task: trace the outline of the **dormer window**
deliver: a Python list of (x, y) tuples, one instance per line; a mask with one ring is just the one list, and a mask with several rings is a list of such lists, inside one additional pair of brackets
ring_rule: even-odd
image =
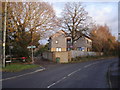
[(58, 44), (58, 41), (56, 39), (55, 43)]

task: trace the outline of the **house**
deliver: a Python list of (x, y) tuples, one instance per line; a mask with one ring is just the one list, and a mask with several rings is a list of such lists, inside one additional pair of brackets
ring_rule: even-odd
[(48, 49), (49, 47), (49, 51), (53, 52), (56, 51), (69, 51), (73, 48), (75, 49), (73, 50), (86, 51), (91, 51), (92, 45), (92, 40), (90, 39), (91, 38), (85, 35), (81, 37), (81, 38), (74, 42), (74, 44), (72, 47), (72, 40), (70, 36), (68, 36), (68, 35), (65, 31), (61, 30), (57, 32), (49, 38), (49, 42), (48, 47), (49, 45)]
[(54, 62), (63, 63), (67, 63), (72, 60), (72, 58), (78, 57), (91, 56), (98, 56), (104, 54), (101, 52), (102, 53), (98, 52), (93, 52), (91, 51), (92, 45), (92, 41), (89, 36), (84, 35), (75, 42), (74, 43), (72, 46), (72, 39), (65, 31), (61, 30), (57, 32), (49, 38), (49, 42), (48, 45), (49, 51), (44, 52), (43, 54), (43, 58), (50, 60)]

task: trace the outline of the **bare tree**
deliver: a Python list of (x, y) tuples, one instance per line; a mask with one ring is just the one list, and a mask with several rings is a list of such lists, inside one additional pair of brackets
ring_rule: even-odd
[(76, 41), (84, 35), (88, 33), (89, 28), (91, 20), (91, 17), (89, 17), (87, 12), (86, 12), (84, 8), (81, 4), (80, 2), (76, 2), (72, 3), (66, 3), (64, 10), (63, 8), (62, 17), (63, 15), (62, 20), (63, 24), (62, 22), (62, 27), (65, 31), (66, 29), (70, 35), (72, 39), (72, 45), (73, 45), (75, 41)]

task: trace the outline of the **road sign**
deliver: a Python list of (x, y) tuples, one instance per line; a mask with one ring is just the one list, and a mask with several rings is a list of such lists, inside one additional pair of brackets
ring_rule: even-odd
[(36, 48), (36, 46), (29, 46), (26, 48)]

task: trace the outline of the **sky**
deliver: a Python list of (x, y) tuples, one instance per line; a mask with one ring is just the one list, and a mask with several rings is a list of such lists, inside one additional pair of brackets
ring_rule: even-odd
[[(118, 37), (118, 2), (113, 2), (113, 1), (111, 2), (82, 2), (82, 7), (83, 5), (85, 9), (88, 13), (88, 15), (92, 17), (92, 18), (96, 24), (102, 25), (106, 24), (108, 27), (109, 25), (110, 31), (112, 34), (113, 35), (117, 37)], [(61, 13), (63, 9), (66, 2), (69, 2), (69, 0), (61, 1), (63, 2), (58, 1), (58, 2), (48, 0), (49, 3), (53, 5), (53, 9), (54, 9), (57, 16), (57, 17), (61, 17)], [(44, 43), (44, 41), (41, 42)], [(77, 0), (76, 2), (78, 2)]]

